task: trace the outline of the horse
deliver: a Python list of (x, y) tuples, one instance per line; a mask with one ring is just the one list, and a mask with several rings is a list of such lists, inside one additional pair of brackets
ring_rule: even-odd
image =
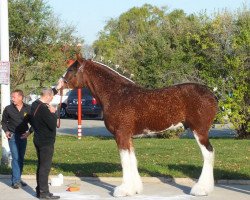
[(213, 93), (205, 86), (197, 83), (185, 83), (159, 89), (146, 89), (136, 84), (131, 80), (125, 77), (106, 65), (92, 60), (87, 60), (78, 54), (75, 61), (69, 66), (62, 78), (64, 88), (81, 88), (85, 86), (89, 88), (92, 94), (97, 100), (102, 107), (103, 111), (104, 121), (106, 128), (113, 134), (119, 150), (123, 174), (122, 183), (114, 189), (113, 196), (118, 197), (129, 196), (142, 193), (143, 187), (142, 181), (138, 171), (137, 161), (133, 144), (132, 136), (149, 132), (161, 132), (181, 122), (193, 131), (194, 136), (201, 150), (204, 161), (202, 171), (197, 183), (193, 186), (190, 193), (196, 196), (208, 195), (214, 188), (214, 178), (213, 174), (214, 156), (214, 150), (209, 141), (208, 134), (216, 114), (217, 110), (217, 100)]

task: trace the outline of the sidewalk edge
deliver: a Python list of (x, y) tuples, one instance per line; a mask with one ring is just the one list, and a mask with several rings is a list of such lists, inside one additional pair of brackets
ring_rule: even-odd
[[(141, 177), (142, 181), (145, 183), (158, 183), (162, 182), (167, 183), (188, 184), (192, 184), (198, 181), (196, 180), (198, 179), (186, 178), (179, 178), (159, 177)], [(118, 182), (122, 181), (122, 177), (84, 177), (68, 176), (64, 176), (64, 180), (86, 181), (90, 181), (109, 182)], [(215, 184), (229, 184), (246, 185), (250, 185), (250, 180), (234, 180), (223, 179), (219, 180), (215, 180)], [(35, 181), (36, 176), (34, 175), (22, 175), (22, 178), (25, 179), (34, 179)], [(10, 179), (11, 177), (11, 175), (1, 175), (0, 173), (0, 179)], [(56, 177), (57, 176), (51, 175), (50, 178), (52, 177)]]

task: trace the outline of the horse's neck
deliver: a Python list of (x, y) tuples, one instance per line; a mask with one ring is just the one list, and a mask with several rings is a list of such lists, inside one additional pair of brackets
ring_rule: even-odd
[(108, 102), (111, 96), (122, 87), (126, 85), (134, 85), (134, 83), (127, 80), (120, 76), (113, 73), (107, 69), (103, 66), (95, 65), (89, 65), (91, 66), (86, 66), (86, 77), (84, 78), (86, 81), (85, 83), (92, 93), (100, 102), (104, 107), (105, 102)]

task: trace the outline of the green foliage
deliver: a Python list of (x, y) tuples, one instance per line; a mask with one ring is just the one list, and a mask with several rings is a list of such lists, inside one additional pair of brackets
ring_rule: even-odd
[(68, 26), (67, 25), (61, 26), (59, 20), (54, 15), (50, 7), (42, 0), (9, 0), (9, 20), (10, 42), (11, 77), (11, 86), (13, 89), (17, 87), (24, 89), (27, 92), (37, 87), (51, 86), (58, 79), (59, 75), (63, 73), (66, 65), (65, 60), (65, 52), (61, 49), (66, 45), (73, 44), (77, 44), (82, 41), (78, 38), (73, 36), (74, 31), (74, 27)]
[(216, 90), (216, 95), (219, 100), (219, 112), (216, 120), (222, 122), (228, 120), (233, 124), (241, 136), (250, 134), (250, 79), (250, 12), (249, 8), (243, 7), (236, 12), (231, 12), (225, 11), (217, 13), (210, 17), (205, 13), (187, 15), (181, 10), (175, 10), (169, 13), (166, 8), (159, 8), (147, 4), (139, 8), (135, 7), (124, 13), (118, 19), (111, 19), (100, 34), (99, 38), (94, 44), (94, 50), (96, 54), (96, 58), (104, 62), (109, 61), (122, 67), (134, 75), (133, 79), (139, 84), (148, 88), (158, 88), (184, 82), (198, 82), (206, 85), (210, 88)]
[(179, 137), (183, 134), (184, 130), (183, 128), (178, 128), (176, 129), (171, 129), (173, 130), (169, 129), (171, 130), (166, 130), (158, 134), (157, 135), (158, 138), (174, 139), (176, 139), (181, 138)]

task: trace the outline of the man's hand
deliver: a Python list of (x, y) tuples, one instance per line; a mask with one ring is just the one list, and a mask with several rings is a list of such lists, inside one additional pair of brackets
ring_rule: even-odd
[(12, 133), (10, 131), (6, 131), (5, 134), (8, 139), (10, 139), (12, 137)]
[(48, 105), (48, 109), (49, 109), (51, 113), (55, 113), (57, 109), (54, 107), (50, 105)]
[(29, 138), (27, 137), (31, 134), (27, 131), (26, 132), (22, 134), (20, 138), (23, 139)]
[(62, 78), (60, 78), (57, 84), (56, 89), (57, 90), (61, 90), (59, 89), (63, 88), (64, 82)]

